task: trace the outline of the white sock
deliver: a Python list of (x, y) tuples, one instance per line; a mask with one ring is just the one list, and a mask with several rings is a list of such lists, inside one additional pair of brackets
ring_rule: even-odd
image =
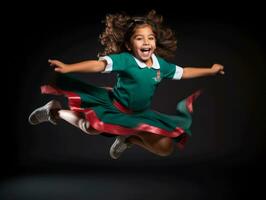
[(88, 121), (82, 117), (80, 113), (74, 111), (68, 110), (59, 110), (58, 113), (60, 118), (75, 126), (80, 129), (84, 132), (91, 135), (97, 135), (101, 133), (97, 131), (96, 130), (94, 131), (90, 130), (90, 125), (89, 121)]

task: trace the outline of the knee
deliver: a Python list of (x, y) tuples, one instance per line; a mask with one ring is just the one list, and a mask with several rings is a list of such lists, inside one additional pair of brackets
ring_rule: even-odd
[(163, 156), (163, 157), (171, 155), (174, 149), (174, 147), (173, 140), (171, 138), (165, 137), (161, 139), (159, 143), (158, 154), (159, 156)]

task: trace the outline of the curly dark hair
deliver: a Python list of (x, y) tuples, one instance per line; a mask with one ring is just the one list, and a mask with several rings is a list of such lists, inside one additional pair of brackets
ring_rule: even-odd
[(136, 28), (147, 25), (150, 25), (156, 37), (156, 45), (157, 47), (154, 53), (164, 58), (170, 58), (174, 56), (177, 46), (177, 41), (175, 37), (174, 32), (163, 24), (163, 17), (157, 14), (155, 10), (151, 10), (149, 13), (144, 16), (134, 16), (132, 17), (128, 15), (123, 13), (111, 14), (106, 15), (106, 19), (102, 22), (105, 23), (105, 30), (101, 33), (99, 37), (100, 41), (104, 48), (103, 52), (100, 52), (98, 56), (102, 56), (114, 53), (118, 53), (128, 51), (125, 44), (129, 44), (130, 38), (133, 35)]

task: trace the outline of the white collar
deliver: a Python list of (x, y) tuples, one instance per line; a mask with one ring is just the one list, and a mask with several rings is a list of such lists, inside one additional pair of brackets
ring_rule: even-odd
[[(153, 53), (152, 55), (152, 59), (153, 63), (151, 67), (152, 68), (156, 69), (160, 69), (160, 66), (157, 58)], [(140, 68), (144, 68), (148, 66), (146, 64), (135, 57), (133, 56), (135, 60)]]

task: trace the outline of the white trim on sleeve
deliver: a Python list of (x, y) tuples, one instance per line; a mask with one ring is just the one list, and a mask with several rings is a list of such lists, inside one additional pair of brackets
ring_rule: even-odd
[(179, 66), (176, 65), (176, 69), (175, 73), (173, 77), (174, 80), (180, 80), (182, 78), (183, 72), (183, 68)]
[(108, 63), (107, 64), (103, 72), (102, 70), (102, 73), (110, 73), (112, 71), (113, 67), (113, 63), (112, 59), (108, 56), (102, 56), (104, 57), (99, 57), (99, 60), (104, 60)]

